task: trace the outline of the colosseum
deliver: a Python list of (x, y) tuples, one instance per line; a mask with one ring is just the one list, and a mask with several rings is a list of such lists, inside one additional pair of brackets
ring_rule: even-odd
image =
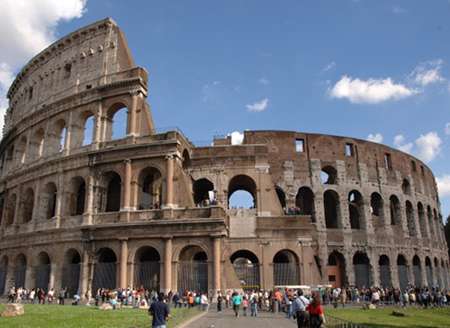
[[(319, 284), (369, 286), (449, 286), (449, 264), (435, 179), (430, 169), (418, 159), (387, 146), (353, 138), (288, 131), (245, 131), (243, 141), (235, 145), (230, 136), (215, 137), (210, 146), (195, 146), (180, 130), (160, 131), (155, 127), (146, 98), (148, 94), (148, 72), (135, 65), (123, 33), (114, 21), (108, 18), (80, 29), (55, 42), (28, 62), (16, 77), (7, 94), (9, 101), (0, 149), (0, 197), (1, 213), (0, 244), (0, 294), (6, 293), (11, 286), (44, 289), (67, 287), (70, 294), (92, 290), (133, 286), (165, 291), (198, 290), (211, 292), (229, 288), (271, 288), (275, 286)], [(230, 198), (237, 191), (250, 193), (253, 204), (245, 208), (230, 206)]]

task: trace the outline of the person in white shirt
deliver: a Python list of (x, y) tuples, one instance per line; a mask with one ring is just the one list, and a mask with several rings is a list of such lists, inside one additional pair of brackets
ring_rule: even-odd
[(297, 292), (297, 297), (294, 301), (292, 305), (292, 311), (295, 316), (297, 320), (297, 324), (298, 328), (305, 327), (307, 326), (308, 316), (306, 309), (310, 302), (309, 301), (304, 295), (303, 297), (303, 292), (300, 288)]

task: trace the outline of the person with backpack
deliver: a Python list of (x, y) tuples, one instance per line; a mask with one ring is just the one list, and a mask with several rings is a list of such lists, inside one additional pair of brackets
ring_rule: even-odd
[(322, 307), (320, 299), (320, 295), (316, 294), (313, 294), (313, 298), (312, 301), (306, 308), (309, 314), (309, 318), (310, 326), (312, 328), (318, 328), (323, 327), (324, 322), (325, 324), (325, 319), (323, 307)]
[(233, 309), (236, 317), (239, 317), (239, 312), (240, 306), (242, 302), (242, 298), (240, 294), (236, 292), (235, 292), (232, 294), (231, 301), (233, 305)]
[(303, 292), (300, 288), (297, 292), (297, 296), (294, 300), (292, 306), (292, 311), (297, 321), (297, 326), (298, 328), (307, 327), (308, 321), (309, 316), (307, 311), (306, 310), (307, 307), (310, 303), (308, 299), (303, 295)]

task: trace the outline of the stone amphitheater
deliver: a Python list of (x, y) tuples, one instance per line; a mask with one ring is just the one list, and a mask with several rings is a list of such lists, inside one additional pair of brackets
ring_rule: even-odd
[[(0, 239), (0, 293), (6, 293), (11, 286), (46, 289), (66, 287), (71, 294), (106, 288), (143, 287), (163, 291), (199, 290), (212, 292), (229, 288), (271, 288), (275, 286), (319, 284), (369, 286), (449, 286), (449, 263), (435, 179), (430, 169), (418, 159), (387, 146), (353, 138), (288, 131), (245, 131), (243, 141), (235, 145), (230, 136), (216, 137), (209, 147), (196, 147), (180, 130), (162, 131), (156, 130), (146, 98), (148, 94), (148, 72), (135, 65), (124, 35), (115, 22), (108, 18), (80, 29), (60, 39), (30, 60), (17, 76), (8, 93), (9, 102), (0, 149), (0, 196), (1, 216)], [(230, 198), (239, 191), (251, 195), (252, 204), (246, 208), (231, 207)]]

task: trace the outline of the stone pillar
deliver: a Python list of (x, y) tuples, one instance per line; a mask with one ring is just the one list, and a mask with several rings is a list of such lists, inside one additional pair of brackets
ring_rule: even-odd
[(83, 224), (85, 224), (89, 225), (93, 223), (92, 216), (93, 218), (94, 208), (94, 203), (95, 183), (95, 178), (92, 174), (88, 176), (87, 187), (87, 200), (86, 209), (84, 215), (84, 220)]
[(65, 139), (64, 146), (64, 155), (68, 155), (70, 154), (71, 142), (71, 137), (73, 128), (72, 123), (72, 112), (69, 112), (69, 117), (67, 126)]
[(137, 135), (136, 130), (136, 124), (137, 108), (138, 96), (138, 92), (135, 92), (131, 94), (131, 108), (129, 109), (128, 126), (128, 136), (135, 136)]
[(172, 208), (173, 206), (173, 186), (174, 166), (174, 155), (168, 155), (166, 158), (166, 192), (165, 207), (168, 208)]
[(213, 250), (214, 272), (214, 294), (221, 289), (221, 238), (219, 237), (214, 237), (213, 240)]
[(355, 275), (353, 263), (353, 258), (351, 253), (345, 253), (345, 268), (348, 281), (348, 283), (350, 286), (355, 285)]
[(392, 257), (391, 256), (390, 267), (391, 283), (394, 288), (399, 288), (400, 286), (398, 272), (397, 260), (393, 261), (391, 260), (396, 258)]
[[(90, 259), (89, 254), (87, 250), (83, 250), (82, 261), (81, 266), (80, 281), (79, 296), (83, 299), (85, 299), (86, 292), (90, 289), (89, 284), (89, 276), (90, 278), (89, 265)], [(92, 291), (91, 294), (92, 296)]]
[(40, 181), (39, 179), (35, 181), (34, 200), (33, 206), (34, 205), (32, 216), (32, 222), (34, 222), (35, 227), (39, 219), (40, 215), (40, 207), (41, 207), (39, 202), (40, 188)]
[(122, 239), (124, 240), (120, 240), (121, 244), (120, 263), (120, 276), (119, 287), (122, 288), (127, 288), (127, 272), (128, 252), (128, 240), (126, 239)]
[(35, 282), (34, 269), (35, 269), (32, 263), (27, 263), (25, 274), (25, 287), (26, 289), (30, 289), (35, 288)]
[(123, 190), (123, 203), (122, 210), (127, 211), (131, 210), (130, 204), (131, 196), (131, 179), (132, 171), (131, 160), (127, 159), (124, 161), (125, 169), (124, 187)]
[(165, 238), (164, 251), (164, 285), (163, 292), (167, 294), (171, 289), (172, 291), (172, 238), (167, 238), (166, 240)]
[(50, 275), (49, 279), (48, 288), (49, 290), (53, 288), (53, 289), (57, 288), (56, 284), (58, 283), (56, 278), (57, 276), (57, 272), (59, 268), (59, 266), (55, 263), (52, 262), (50, 265)]
[(17, 189), (18, 191), (16, 194), (16, 199), (14, 213), (13, 224), (16, 225), (20, 224), (19, 219), (19, 213), (21, 208), (20, 204), (21, 205), (23, 193), (22, 192), (22, 185), (19, 185)]
[[(56, 200), (55, 209), (56, 227), (59, 228), (61, 223), (62, 206), (64, 193), (64, 181), (63, 174), (62, 172), (58, 172), (58, 180), (57, 195)], [(70, 204), (66, 204), (67, 207)]]
[(102, 103), (100, 100), (98, 103), (97, 113), (96, 111), (95, 116), (95, 122), (94, 133), (93, 142), (94, 146), (97, 150), (98, 144), (103, 141), (102, 139), (103, 131), (102, 133), (103, 128), (103, 124), (102, 107)]

